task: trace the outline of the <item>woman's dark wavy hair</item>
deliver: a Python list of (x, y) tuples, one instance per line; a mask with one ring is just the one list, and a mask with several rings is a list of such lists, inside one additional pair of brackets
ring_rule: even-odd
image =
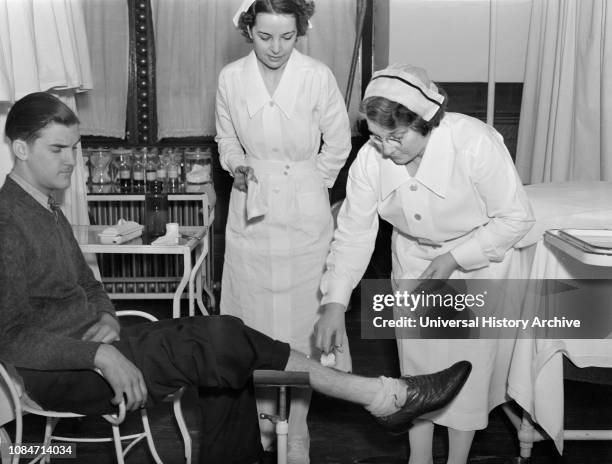
[(313, 0), (256, 0), (247, 11), (240, 15), (238, 26), (243, 36), (245, 36), (248, 42), (253, 42), (249, 35), (249, 30), (254, 26), (256, 19), (257, 13), (267, 13), (287, 15), (292, 15), (296, 18), (297, 36), (299, 37), (305, 35), (308, 28), (308, 21), (313, 16), (315, 8)]
[(11, 141), (19, 139), (31, 143), (35, 141), (40, 135), (41, 130), (51, 123), (56, 123), (68, 126), (79, 124), (79, 120), (75, 113), (65, 104), (60, 100), (54, 96), (46, 92), (36, 92), (28, 95), (17, 101), (11, 108), (7, 116), (5, 126), (5, 135)]
[(382, 97), (368, 97), (361, 102), (359, 110), (362, 115), (369, 120), (377, 124), (386, 130), (391, 131), (404, 127), (410, 128), (424, 136), (430, 133), (432, 129), (439, 125), (445, 114), (448, 100), (448, 96), (442, 88), (438, 87), (438, 92), (445, 98), (438, 111), (430, 121), (426, 121), (418, 115), (401, 104)]

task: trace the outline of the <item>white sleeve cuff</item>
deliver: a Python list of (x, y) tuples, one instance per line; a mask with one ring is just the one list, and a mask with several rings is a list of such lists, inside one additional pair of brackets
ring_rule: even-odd
[(488, 266), (489, 265), (489, 261), (477, 240), (474, 238), (471, 239), (459, 245), (450, 251), (451, 254), (461, 268), (465, 270), (472, 270)]
[(335, 281), (331, 286), (324, 282), (322, 283), (321, 288), (323, 295), (321, 301), (321, 306), (330, 303), (339, 303), (348, 308), (348, 305), (353, 289), (352, 285), (347, 282), (343, 282)]

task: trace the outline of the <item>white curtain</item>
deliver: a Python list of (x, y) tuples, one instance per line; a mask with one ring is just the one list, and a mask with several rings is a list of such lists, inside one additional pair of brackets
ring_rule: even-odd
[(80, 128), (81, 134), (125, 138), (128, 87), (129, 47), (128, 4), (126, 0), (84, 0), (84, 14), (93, 74), (93, 89), (77, 95), (77, 105), (81, 122)]
[[(4, 123), (11, 103), (32, 92), (41, 91), (51, 91), (71, 107), (75, 108), (74, 93), (92, 87), (91, 75), (81, 0), (0, 0), (0, 125), (4, 130)], [(69, 220), (75, 224), (88, 224), (84, 169), (82, 157), (79, 153), (71, 187), (65, 193), (62, 207)], [(0, 184), (4, 183), (5, 176), (12, 169), (13, 163), (5, 136), (0, 139)]]
[[(214, 113), (214, 103), (218, 74), (224, 65), (249, 53), (252, 48), (233, 26), (231, 19), (242, 0), (152, 0), (155, 35), (158, 124), (158, 138), (211, 135), (215, 134)], [(347, 84), (356, 27), (356, 0), (316, 0), (315, 5), (316, 11), (312, 19), (313, 27), (298, 42), (298, 49), (322, 61), (332, 69), (343, 94)], [(352, 110), (355, 115), (359, 99), (360, 79), (355, 82)]]
[(552, 182), (574, 180), (612, 180), (612, 7), (607, 0), (534, 0), (531, 19), (516, 160), (517, 168), (524, 183)]

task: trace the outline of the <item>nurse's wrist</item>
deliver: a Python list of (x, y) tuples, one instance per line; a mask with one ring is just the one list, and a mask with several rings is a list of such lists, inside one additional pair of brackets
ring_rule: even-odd
[(459, 245), (450, 251), (451, 255), (462, 270), (469, 271), (485, 267), (489, 265), (489, 260), (484, 254), (477, 240), (473, 239), (473, 238)]
[(323, 305), (323, 311), (326, 313), (337, 313), (342, 314), (346, 312), (347, 306), (337, 302), (330, 302)]

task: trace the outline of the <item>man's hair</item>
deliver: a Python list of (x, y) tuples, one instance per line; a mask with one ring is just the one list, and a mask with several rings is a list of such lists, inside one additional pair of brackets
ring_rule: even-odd
[(444, 101), (439, 110), (429, 122), (425, 120), (418, 115), (401, 104), (382, 97), (369, 97), (362, 101), (359, 110), (363, 116), (387, 130), (392, 131), (404, 127), (410, 128), (424, 136), (430, 133), (432, 129), (439, 125), (444, 116), (448, 99), (446, 93), (442, 88), (438, 87), (438, 92), (444, 96)]
[(240, 16), (238, 26), (243, 36), (245, 36), (248, 42), (252, 42), (248, 31), (254, 26), (256, 19), (257, 13), (267, 13), (285, 15), (293, 15), (296, 20), (297, 36), (304, 36), (308, 28), (308, 22), (314, 13), (314, 2), (309, 0), (256, 0), (247, 11)]
[(56, 97), (46, 92), (36, 92), (27, 95), (16, 102), (11, 108), (7, 116), (5, 127), (5, 135), (11, 141), (19, 139), (31, 143), (35, 141), (40, 135), (41, 130), (51, 123), (56, 123), (68, 126), (79, 124), (79, 120), (75, 113), (65, 104)]

